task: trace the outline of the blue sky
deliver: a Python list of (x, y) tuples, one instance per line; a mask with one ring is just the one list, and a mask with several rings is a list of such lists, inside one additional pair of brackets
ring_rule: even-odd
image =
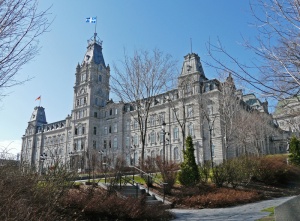
[[(253, 38), (256, 30), (248, 25), (252, 18), (249, 11), (249, 2), (238, 0), (150, 0), (92, 0), (80, 1), (66, 0), (62, 1), (48, 0), (39, 2), (39, 9), (45, 9), (52, 5), (50, 19), (54, 19), (49, 32), (44, 34), (40, 39), (41, 49), (39, 55), (22, 69), (18, 75), (18, 79), (22, 79), (28, 76), (33, 77), (31, 81), (5, 91), (9, 96), (5, 97), (0, 104), (0, 149), (9, 145), (13, 153), (21, 150), (21, 140), (34, 107), (40, 104), (35, 100), (38, 96), (42, 96), (41, 106), (45, 108), (48, 123), (65, 119), (67, 115), (71, 113), (73, 97), (73, 90), (76, 65), (83, 60), (87, 44), (87, 40), (93, 36), (95, 25), (84, 22), (86, 17), (97, 16), (97, 29), (98, 35), (103, 41), (103, 51), (105, 62), (111, 65), (123, 59), (124, 49), (129, 53), (136, 49), (150, 49), (157, 48), (164, 52), (172, 55), (174, 59), (178, 61), (178, 70), (180, 70), (183, 60), (183, 56), (190, 52), (190, 38), (192, 38), (193, 52), (198, 53), (202, 60), (208, 60), (206, 46), (208, 41), (216, 42), (218, 37), (232, 54), (243, 60), (249, 59), (247, 53), (239, 44), (242, 40), (242, 35), (248, 38)], [(207, 77), (212, 78), (217, 76), (214, 70), (204, 65), (204, 70)]]

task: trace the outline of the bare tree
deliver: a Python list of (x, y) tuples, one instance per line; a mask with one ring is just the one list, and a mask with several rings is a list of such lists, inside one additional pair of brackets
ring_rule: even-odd
[[(252, 52), (254, 57), (249, 64), (243, 63), (236, 57), (231, 54), (225, 48), (219, 40), (217, 44), (209, 42), (208, 47), (209, 54), (213, 61), (208, 63), (219, 70), (231, 72), (235, 77), (247, 82), (255, 89), (261, 92), (268, 96), (272, 96), (280, 99), (295, 95), (299, 93), (300, 79), (300, 64), (299, 60), (300, 54), (300, 39), (299, 35), (300, 23), (300, 1), (290, 0), (281, 1), (279, 0), (252, 0), (250, 4), (250, 8), (255, 21), (254, 26), (258, 32), (255, 42), (251, 43), (245, 40), (244, 46)], [(225, 55), (227, 62), (219, 58)]]
[(149, 112), (153, 104), (155, 104), (157, 96), (166, 90), (175, 73), (175, 62), (170, 55), (165, 55), (160, 51), (155, 49), (151, 52), (144, 50), (135, 51), (133, 56), (131, 57), (125, 54), (125, 58), (120, 68), (114, 63), (114, 69), (115, 73), (112, 77), (112, 85), (111, 87), (114, 93), (120, 98), (122, 102), (129, 103), (132, 105), (133, 109), (130, 113), (134, 120), (137, 121), (141, 145), (142, 143), (141, 161), (141, 165), (143, 165), (146, 140), (147, 127)]
[(39, 36), (48, 30), (50, 23), (47, 18), (48, 10), (42, 11), (38, 11), (38, 0), (2, 0), (0, 3), (0, 90), (20, 84), (30, 79), (20, 80), (16, 80), (15, 76), (23, 66), (36, 56), (39, 50), (38, 41)]

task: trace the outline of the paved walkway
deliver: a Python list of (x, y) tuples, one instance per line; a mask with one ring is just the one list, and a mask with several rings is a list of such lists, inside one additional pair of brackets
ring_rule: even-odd
[(267, 208), (280, 205), (288, 200), (293, 198), (294, 196), (290, 197), (286, 197), (269, 200), (233, 207), (228, 208), (208, 209), (193, 210), (191, 209), (171, 209), (171, 212), (173, 212), (176, 218), (173, 220), (178, 221), (206, 221), (210, 220), (210, 221), (214, 220), (231, 221), (239, 221), (243, 220), (248, 221), (253, 221), (269, 215), (269, 212), (261, 212), (261, 210)]

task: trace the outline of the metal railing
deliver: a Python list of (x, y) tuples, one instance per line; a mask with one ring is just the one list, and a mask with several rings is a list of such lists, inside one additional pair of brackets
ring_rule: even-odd
[[(163, 204), (165, 200), (165, 186), (169, 183), (165, 183), (161, 181), (157, 178), (146, 172), (137, 167), (133, 166), (130, 166), (130, 167), (138, 171), (140, 173), (136, 173), (142, 175), (143, 175), (147, 177), (147, 191), (149, 194), (150, 184), (149, 186), (150, 182), (150, 179), (152, 179), (152, 182), (162, 187), (163, 191)], [(134, 181), (134, 177), (135, 175), (134, 170), (133, 171), (133, 175), (132, 173), (133, 179)], [(159, 181), (156, 181), (157, 180)]]

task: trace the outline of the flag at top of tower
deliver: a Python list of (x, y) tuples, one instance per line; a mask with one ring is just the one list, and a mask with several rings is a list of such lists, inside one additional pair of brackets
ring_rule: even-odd
[(87, 18), (86, 19), (86, 23), (96, 23), (97, 17), (89, 17)]

